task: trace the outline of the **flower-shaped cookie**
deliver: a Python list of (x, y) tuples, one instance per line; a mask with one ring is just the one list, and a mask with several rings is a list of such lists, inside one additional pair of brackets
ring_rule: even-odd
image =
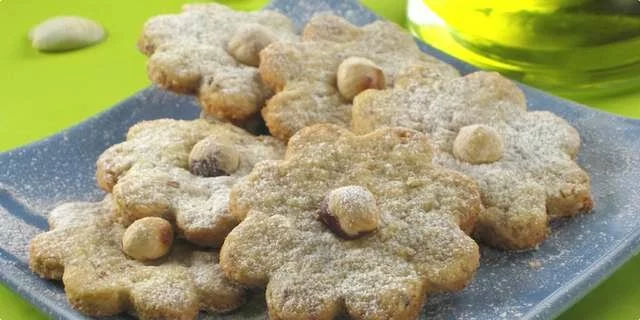
[(258, 113), (272, 92), (262, 84), (257, 71), (260, 50), (275, 41), (295, 41), (296, 37), (292, 24), (287, 17), (276, 12), (266, 10), (257, 12), (236, 12), (222, 5), (216, 4), (192, 4), (183, 6), (183, 13), (155, 17), (146, 22), (138, 44), (139, 50), (149, 57), (148, 66), (148, 73), (150, 80), (166, 89), (180, 93), (197, 94), (204, 110), (220, 118), (235, 120), (244, 120)]
[(354, 102), (353, 115), (353, 131), (361, 134), (386, 126), (401, 126), (427, 133), (433, 140), (437, 150), (434, 159), (436, 163), (471, 176), (478, 181), (486, 210), (479, 217), (475, 233), (480, 240), (495, 246), (508, 249), (526, 249), (534, 247), (543, 241), (546, 235), (548, 217), (571, 216), (591, 209), (593, 205), (590, 193), (590, 179), (586, 172), (576, 164), (575, 159), (579, 149), (580, 139), (576, 130), (560, 117), (545, 111), (527, 111), (525, 96), (516, 85), (496, 73), (478, 72), (444, 83), (437, 90), (429, 86), (421, 88), (416, 72), (406, 72), (415, 78), (407, 79), (405, 87), (379, 91), (368, 91), (358, 96)]
[(428, 292), (460, 290), (469, 282), (478, 264), (479, 255), (477, 244), (464, 233), (471, 230), (481, 207), (478, 190), (471, 179), (431, 163), (431, 146), (427, 137), (415, 131), (401, 128), (382, 129), (363, 136), (356, 136), (340, 126), (325, 124), (306, 128), (297, 133), (289, 142), (285, 160), (261, 162), (232, 189), (230, 207), (233, 214), (243, 220), (227, 237), (220, 253), (220, 262), (224, 272), (232, 280), (248, 286), (266, 285), (266, 298), (271, 319), (333, 319), (336, 315), (345, 313), (355, 318), (380, 319), (406, 319), (416, 317)]
[(244, 300), (244, 290), (226, 280), (217, 262), (217, 253), (212, 251), (202, 251), (186, 243), (175, 242), (168, 255), (155, 261), (143, 262), (132, 259), (123, 253), (121, 244), (125, 228), (115, 221), (111, 199), (107, 197), (100, 203), (70, 203), (62, 205), (51, 212), (49, 219), (51, 230), (35, 237), (30, 244), (29, 264), (32, 270), (44, 277), (63, 281), (69, 303), (80, 312), (93, 316), (105, 316), (134, 311), (141, 319), (194, 319), (200, 310), (215, 312), (229, 311), (241, 305)]
[(284, 153), (284, 144), (269, 136), (254, 136), (241, 129), (227, 123), (211, 122), (201, 119), (189, 121), (162, 119), (142, 122), (130, 128), (126, 141), (108, 148), (98, 159), (96, 176), (99, 185), (106, 191), (112, 191), (122, 222), (128, 224), (140, 218), (151, 216), (162, 217), (175, 223), (179, 235), (196, 244), (208, 246), (220, 246), (226, 235), (238, 222), (228, 211), (228, 197), (230, 188), (237, 178), (248, 174), (257, 162), (269, 159), (280, 159)]
[(274, 43), (264, 49), (260, 54), (260, 74), (266, 85), (278, 93), (268, 101), (262, 113), (268, 128), (273, 135), (286, 141), (297, 131), (307, 126), (320, 123), (330, 123), (349, 127), (351, 120), (351, 101), (354, 95), (367, 88), (380, 88), (394, 86), (396, 73), (405, 66), (421, 62), (430, 72), (433, 81), (449, 79), (458, 76), (457, 71), (452, 67), (421, 52), (412, 37), (397, 26), (389, 22), (377, 21), (363, 27), (357, 27), (338, 17), (329, 15), (321, 15), (311, 19), (304, 29), (301, 42), (283, 43)]

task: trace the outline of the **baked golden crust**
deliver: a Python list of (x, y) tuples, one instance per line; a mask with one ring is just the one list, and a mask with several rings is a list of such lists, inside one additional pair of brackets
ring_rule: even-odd
[(147, 69), (150, 80), (166, 89), (180, 93), (198, 95), (201, 105), (206, 112), (222, 119), (240, 121), (250, 118), (258, 113), (272, 92), (262, 84), (256, 69), (259, 49), (274, 41), (292, 41), (296, 39), (291, 22), (287, 17), (279, 13), (267, 10), (256, 12), (236, 12), (222, 5), (216, 4), (192, 4), (184, 6), (182, 14), (163, 15), (152, 18), (146, 22), (138, 43), (139, 50), (149, 57)]
[[(436, 149), (435, 162), (446, 167), (468, 175), (478, 181), (486, 210), (480, 215), (476, 231), (477, 238), (496, 247), (511, 249), (528, 249), (536, 246), (543, 241), (547, 233), (547, 220), (554, 217), (575, 215), (580, 212), (592, 210), (593, 204), (590, 192), (590, 179), (586, 172), (576, 164), (575, 158), (580, 146), (580, 138), (577, 131), (564, 120), (550, 112), (540, 111), (528, 111), (524, 94), (515, 84), (495, 73), (478, 72), (434, 86), (422, 86), (420, 73), (409, 70), (403, 86), (388, 90), (367, 91), (355, 98), (353, 112), (353, 131), (361, 134), (386, 126), (401, 126), (424, 132), (432, 137)], [(470, 160), (470, 152), (478, 152), (478, 146), (456, 144), (462, 134), (472, 129), (478, 134), (478, 126), (489, 129), (495, 137), (475, 138), (476, 143), (483, 143), (485, 148), (492, 146), (496, 150), (483, 150), (492, 154), (492, 161), (480, 163)], [(497, 158), (495, 152), (501, 153)]]
[[(202, 119), (188, 121), (180, 120), (162, 119), (138, 123), (129, 130), (126, 141), (108, 148), (98, 159), (96, 176), (99, 185), (107, 191), (112, 191), (119, 215), (125, 226), (143, 217), (156, 216), (164, 218), (174, 223), (180, 236), (197, 245), (220, 247), (225, 236), (238, 222), (228, 211), (228, 196), (232, 185), (238, 178), (248, 174), (257, 162), (268, 159), (281, 159), (284, 153), (284, 145), (276, 139), (268, 136), (254, 136), (243, 130), (230, 124)], [(229, 160), (228, 154), (232, 154), (236, 162), (231, 166), (224, 162)], [(216, 166), (223, 168), (230, 172), (225, 172)]]
[(128, 258), (122, 251), (121, 242), (125, 228), (116, 221), (111, 197), (107, 196), (101, 203), (66, 203), (54, 209), (48, 218), (51, 230), (35, 237), (29, 245), (29, 264), (31, 269), (43, 277), (63, 281), (69, 303), (82, 313), (93, 316), (107, 316), (127, 312), (134, 312), (142, 319), (195, 319), (199, 311), (223, 312), (233, 310), (242, 304), (246, 298), (244, 290), (228, 281), (220, 269), (216, 252), (203, 250), (179, 241), (175, 243), (167, 256), (147, 263)]
[(420, 63), (436, 77), (447, 79), (458, 76), (457, 71), (452, 67), (421, 52), (412, 37), (391, 22), (377, 21), (363, 27), (356, 27), (340, 17), (329, 15), (322, 15), (312, 18), (304, 28), (302, 41), (287, 43), (273, 43), (260, 52), (260, 75), (267, 86), (276, 92), (261, 112), (271, 133), (285, 142), (296, 132), (307, 126), (322, 123), (330, 123), (349, 128), (351, 120), (351, 101), (340, 94), (337, 87), (337, 73), (339, 66), (345, 59), (353, 57), (365, 58), (373, 62), (382, 70), (387, 87), (393, 87), (396, 73), (407, 65)]
[[(478, 246), (464, 233), (471, 231), (481, 206), (476, 184), (465, 176), (431, 164), (431, 146), (428, 138), (420, 133), (402, 128), (382, 129), (364, 136), (356, 136), (341, 127), (327, 124), (308, 127), (297, 133), (289, 142), (285, 160), (263, 162), (233, 187), (230, 203), (231, 213), (243, 221), (229, 234), (221, 250), (221, 264), (226, 275), (232, 280), (248, 286), (266, 286), (269, 315), (275, 319), (333, 319), (336, 315), (345, 313), (356, 319), (416, 318), (428, 292), (460, 290), (470, 281), (479, 262)], [(327, 192), (337, 188), (351, 185), (367, 188), (375, 198), (380, 213), (377, 229), (353, 240), (345, 240), (328, 228), (318, 217), (318, 211)]]

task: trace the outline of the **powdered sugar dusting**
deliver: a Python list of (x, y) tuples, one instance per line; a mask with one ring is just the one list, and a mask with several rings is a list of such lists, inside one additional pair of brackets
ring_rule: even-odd
[(5, 251), (9, 252), (21, 261), (26, 262), (28, 258), (28, 251), (24, 241), (34, 237), (34, 236), (42, 231), (38, 228), (32, 225), (26, 223), (20, 217), (16, 217), (4, 208), (0, 206), (0, 229), (2, 230), (0, 233), (0, 248)]
[[(548, 96), (534, 89), (525, 88), (531, 110), (552, 110), (578, 129), (582, 139), (578, 162), (590, 174), (596, 206), (594, 213), (555, 223), (551, 235), (538, 250), (522, 253), (507, 254), (489, 249), (482, 249), (482, 265), (470, 286), (460, 293), (431, 295), (421, 319), (530, 319), (553, 318), (635, 253), (640, 245), (640, 222), (636, 215), (640, 210), (640, 190), (634, 187), (640, 179), (640, 160), (637, 152), (640, 148), (640, 124), (636, 121), (618, 118)], [(0, 155), (0, 184), (2, 189), (11, 190), (15, 197), (42, 216), (58, 203), (70, 200), (97, 200), (103, 196), (93, 180), (95, 158), (107, 147), (123, 140), (127, 129), (140, 120), (170, 117), (184, 119), (197, 119), (200, 110), (192, 98), (151, 88), (134, 95), (118, 106), (42, 143)], [(0, 279), (55, 318), (85, 319), (68, 305), (61, 286), (41, 279), (28, 270), (25, 265), (14, 261), (0, 251)], [(278, 0), (269, 5), (291, 15), (299, 26), (318, 10), (330, 10), (359, 25), (371, 22), (375, 17), (371, 12), (363, 10), (355, 1)], [(207, 315), (205, 319), (266, 319), (264, 296), (257, 294), (249, 305), (225, 316)], [(455, 64), (458, 69), (468, 71), (474, 68), (422, 45), (422, 48)], [(533, 259), (539, 260), (544, 267), (532, 271), (527, 264)], [(16, 232), (15, 240), (27, 245), (29, 237)], [(10, 229), (19, 230), (17, 226), (10, 224), (1, 226), (2, 233)]]
[[(478, 72), (448, 81), (436, 86), (413, 86), (366, 92), (356, 98), (354, 105), (353, 130), (357, 133), (365, 133), (380, 127), (391, 126), (407, 127), (427, 133), (432, 139), (437, 150), (434, 162), (470, 176), (478, 182), (486, 210), (481, 214), (475, 234), (479, 240), (498, 247), (512, 249), (530, 249), (544, 240), (547, 226), (547, 217), (573, 216), (578, 213), (590, 210), (592, 205), (588, 175), (573, 160), (580, 146), (580, 138), (577, 132), (562, 119), (549, 112), (537, 111), (527, 112), (525, 98), (520, 89), (509, 80), (495, 73)], [(486, 146), (466, 144), (462, 150), (460, 139), (473, 127), (485, 128), (499, 139), (501, 152), (488, 161), (474, 162), (472, 154), (476, 148), (488, 151)]]
[[(361, 136), (355, 136), (347, 130), (334, 125), (316, 125), (302, 130), (290, 140), (285, 160), (258, 164), (248, 176), (234, 186), (231, 194), (230, 211), (237, 217), (247, 217), (229, 234), (221, 251), (221, 266), (231, 279), (250, 287), (267, 282), (269, 311), (273, 314), (290, 314), (300, 318), (331, 317), (344, 311), (361, 318), (410, 318), (421, 308), (424, 294), (438, 291), (457, 291), (466, 284), (477, 267), (478, 253), (476, 244), (464, 233), (480, 211), (479, 193), (472, 180), (430, 163), (431, 149), (429, 140), (422, 134), (404, 128), (386, 128)], [(316, 213), (327, 193), (327, 209), (343, 224), (342, 219), (355, 212), (341, 212), (343, 206), (356, 199), (367, 213), (375, 199), (380, 216), (376, 231), (353, 240), (344, 240), (335, 231), (318, 221)], [(348, 227), (342, 230), (350, 235)]]
[[(144, 216), (160, 216), (175, 222), (177, 229), (187, 240), (200, 245), (218, 247), (222, 244), (224, 237), (237, 223), (226, 209), (229, 190), (238, 178), (247, 174), (258, 161), (282, 158), (284, 151), (284, 144), (269, 136), (254, 136), (239, 128), (219, 121), (201, 119), (190, 121), (183, 121), (167, 119), (139, 122), (129, 130), (126, 141), (108, 148), (97, 160), (97, 182), (105, 190), (112, 191), (120, 214), (128, 224)], [(228, 152), (237, 153), (239, 164), (233, 171), (227, 172), (228, 176), (204, 177), (192, 174), (190, 159), (194, 146), (204, 139), (214, 142), (208, 147), (214, 147), (219, 144), (227, 147)]]
[[(640, 191), (632, 187), (640, 178), (640, 159), (636, 151), (640, 149), (640, 126), (636, 122), (606, 115), (525, 89), (529, 99), (529, 108), (533, 110), (550, 110), (566, 119), (579, 130), (582, 140), (578, 162), (590, 174), (596, 206), (593, 213), (555, 223), (550, 237), (535, 251), (508, 254), (483, 248), (481, 264), (474, 281), (462, 292), (455, 294), (440, 294), (431, 296), (424, 310), (422, 319), (442, 319), (461, 318), (468, 319), (553, 317), (635, 252), (640, 242), (640, 222), (635, 214), (640, 211)], [(123, 107), (134, 112), (122, 112), (117, 108), (98, 118), (90, 126), (78, 127), (68, 133), (68, 142), (61, 144), (63, 138), (57, 137), (46, 145), (37, 145), (26, 150), (0, 155), (0, 165), (8, 170), (0, 173), (0, 182), (4, 189), (13, 190), (16, 198), (41, 215), (61, 201), (100, 198), (101, 192), (95, 186), (93, 178), (93, 162), (106, 146), (123, 139), (132, 117), (197, 117), (199, 111), (190, 99), (151, 89), (131, 98)], [(39, 279), (22, 265), (8, 261), (5, 255), (0, 254), (0, 275), (41, 307), (51, 312), (56, 308), (70, 309), (61, 287)], [(264, 297), (257, 298), (237, 312), (226, 315), (222, 319), (266, 319)], [(19, 227), (10, 223), (2, 227), (3, 233), (10, 229), (16, 236), (11, 246), (26, 247), (30, 238), (28, 234), (19, 233)], [(55, 183), (51, 177), (65, 170), (73, 172)], [(539, 260), (543, 267), (533, 270), (527, 266), (531, 259)], [(206, 319), (219, 319), (214, 315), (208, 315)], [(177, 109), (176, 105), (192, 107)], [(75, 155), (67, 160), (64, 155)], [(544, 304), (540, 301), (550, 297)]]
[(331, 15), (320, 15), (314, 17), (305, 25), (301, 42), (275, 43), (262, 50), (259, 72), (266, 85), (276, 92), (262, 111), (267, 126), (273, 135), (283, 140), (287, 140), (296, 132), (303, 128), (314, 124), (329, 123), (350, 127), (351, 121), (351, 99), (343, 96), (338, 90), (336, 81), (338, 68), (346, 59), (355, 57), (369, 59), (384, 75), (384, 81), (387, 87), (393, 86), (398, 72), (408, 65), (421, 65), (427, 68), (439, 70), (444, 76), (457, 76), (457, 71), (452, 67), (439, 61), (420, 51), (410, 35), (406, 34), (402, 29), (390, 22), (376, 21), (359, 28), (340, 17)]
[(138, 45), (139, 49), (149, 57), (147, 70), (151, 80), (166, 89), (181, 93), (197, 94), (205, 111), (220, 118), (232, 120), (247, 120), (257, 113), (271, 93), (261, 82), (255, 66), (241, 63), (234, 57), (231, 42), (234, 38), (251, 36), (251, 30), (261, 30), (262, 33), (252, 33), (265, 45), (273, 41), (294, 41), (297, 37), (288, 18), (278, 13), (270, 11), (252, 12), (236, 12), (218, 3), (184, 5), (182, 13), (153, 17), (145, 23)]
[(274, 10), (282, 13), (290, 17), (294, 24), (301, 30), (305, 23), (315, 15), (332, 13), (343, 17), (355, 25), (363, 25), (374, 21), (379, 18), (372, 12), (366, 9), (356, 1), (321, 1), (305, 0), (301, 1), (291, 0), (276, 0), (267, 5), (264, 9)]
[[(66, 293), (76, 308), (90, 315), (112, 314), (128, 311), (130, 307), (143, 318), (160, 318), (195, 317), (199, 309), (226, 311), (235, 308), (243, 302), (243, 290), (227, 281), (217, 265), (216, 252), (202, 250), (176, 240), (167, 256), (153, 261), (143, 262), (128, 258), (122, 251), (121, 242), (125, 228), (118, 223), (113, 214), (113, 201), (108, 195), (103, 201), (94, 203), (82, 202), (68, 203), (54, 209), (50, 216), (51, 230), (34, 238), (30, 244), (29, 266), (35, 272), (49, 279), (63, 280)], [(106, 297), (120, 295), (130, 301), (114, 301)]]

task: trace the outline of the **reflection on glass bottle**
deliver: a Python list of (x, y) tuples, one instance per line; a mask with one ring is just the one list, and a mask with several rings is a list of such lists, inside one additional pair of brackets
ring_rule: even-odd
[(640, 87), (640, 2), (635, 0), (425, 0), (409, 0), (408, 15), (411, 28), (416, 34), (440, 49), (485, 68), (495, 69), (528, 83), (570, 96), (611, 93)]

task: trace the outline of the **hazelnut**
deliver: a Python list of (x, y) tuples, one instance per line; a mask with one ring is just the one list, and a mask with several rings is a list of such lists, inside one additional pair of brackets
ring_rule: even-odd
[(384, 74), (381, 68), (377, 66), (374, 62), (368, 59), (359, 57), (351, 57), (346, 59), (339, 65), (337, 73), (337, 86), (340, 93), (344, 98), (350, 101), (361, 92), (367, 89), (383, 89), (385, 86), (385, 79)]
[(238, 29), (228, 42), (228, 52), (238, 61), (244, 64), (257, 67), (259, 64), (259, 55), (260, 51), (273, 42), (277, 40), (277, 38), (275, 34), (263, 26), (256, 24), (249, 24)]
[(196, 143), (189, 154), (189, 169), (192, 174), (207, 177), (213, 177), (225, 175), (229, 175), (238, 169), (240, 162), (240, 155), (232, 146), (217, 141), (212, 135)]
[(502, 156), (504, 151), (504, 147), (502, 138), (495, 129), (486, 125), (477, 124), (466, 126), (461, 128), (453, 143), (453, 154), (459, 160), (474, 164), (490, 163), (499, 160)]
[(173, 230), (171, 224), (167, 221), (158, 217), (145, 217), (134, 222), (126, 229), (123, 235), (122, 242), (123, 251), (129, 256), (137, 260), (143, 261), (156, 259), (165, 255), (171, 247), (173, 240)]
[(346, 239), (353, 239), (361, 237), (375, 230), (378, 226), (379, 212), (373, 194), (366, 189), (360, 186), (345, 186), (331, 191), (326, 195), (322, 202), (318, 213), (323, 222), (337, 235)]

